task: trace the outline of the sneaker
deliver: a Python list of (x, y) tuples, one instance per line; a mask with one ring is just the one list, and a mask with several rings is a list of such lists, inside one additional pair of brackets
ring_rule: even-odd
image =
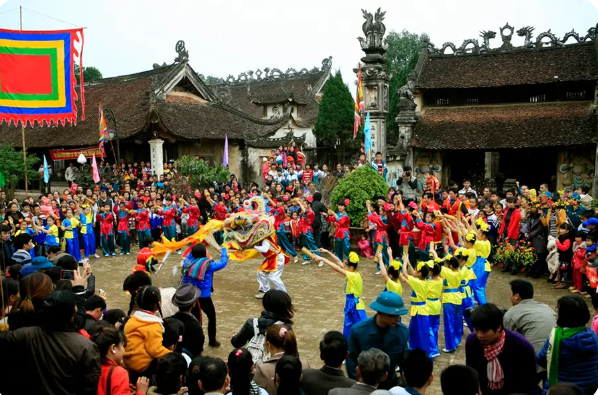
[(129, 255), (130, 255), (130, 252), (127, 252), (124, 254)]
[(308, 265), (312, 263), (309, 261), (305, 261), (301, 263), (303, 264), (301, 265)]
[(379, 271), (374, 274), (376, 275), (381, 275), (381, 272)]
[(572, 290), (569, 292), (576, 293), (580, 293), (580, 291), (576, 289)]
[(121, 251), (120, 254), (121, 256), (124, 255), (124, 252)]
[(299, 256), (295, 256), (294, 259), (294, 263), (298, 263), (299, 258), (297, 257)]
[(259, 294), (255, 295), (255, 298), (258, 299), (263, 299), (265, 294), (261, 292)]
[(437, 354), (434, 354), (429, 358), (433, 359), (440, 356), (440, 353), (435, 353)]
[(181, 250), (178, 250), (177, 253), (179, 255), (181, 255)]
[(116, 256), (116, 255), (115, 251), (113, 254), (112, 252), (112, 256)]
[(572, 286), (567, 289), (570, 291), (572, 291), (576, 289), (574, 286)]
[(441, 350), (443, 351), (441, 352), (448, 353), (453, 353), (457, 350), (449, 350), (445, 348)]
[(101, 257), (97, 254), (94, 255), (96, 259), (99, 259)]
[(111, 255), (107, 254), (104, 254), (104, 257), (108, 257)]
[(210, 347), (217, 348), (221, 346), (221, 343), (216, 340), (212, 341), (210, 341), (209, 344)]
[(323, 261), (322, 263), (321, 261), (318, 265), (318, 267), (323, 267), (324, 265)]

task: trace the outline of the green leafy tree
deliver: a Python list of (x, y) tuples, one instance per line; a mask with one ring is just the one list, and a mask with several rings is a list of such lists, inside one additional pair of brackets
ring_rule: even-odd
[(340, 71), (337, 71), (334, 75), (329, 78), (324, 87), (324, 93), (319, 108), (318, 117), (315, 125), (313, 131), (318, 140), (318, 145), (331, 148), (337, 145), (337, 161), (343, 162), (347, 142), (352, 138), (354, 117), (354, 101), (348, 88), (344, 83)]
[[(99, 80), (103, 79), (103, 76), (101, 72), (95, 67), (91, 66), (89, 67), (84, 67), (83, 69), (83, 73), (84, 81), (90, 81)], [(75, 64), (74, 69), (75, 76), (78, 81), (80, 74), (80, 70), (79, 65)]]
[(220, 164), (216, 166), (212, 165), (208, 162), (201, 159), (197, 160), (192, 157), (186, 155), (174, 162), (179, 175), (180, 176), (186, 176), (188, 184), (193, 188), (206, 188), (213, 185), (213, 181), (220, 182), (227, 182), (230, 178), (230, 173), (228, 169)]
[(207, 76), (204, 78), (204, 82), (208, 85), (212, 85), (216, 84), (219, 80), (219, 78), (212, 76)]
[(338, 201), (346, 198), (350, 199), (350, 203), (347, 208), (347, 212), (351, 220), (352, 226), (360, 226), (366, 212), (365, 204), (367, 200), (371, 200), (376, 196), (387, 196), (388, 192), (388, 187), (379, 173), (370, 166), (360, 166), (357, 170), (342, 178), (332, 192), (330, 203), (333, 208)]
[(415, 68), (421, 51), (423, 38), (426, 37), (425, 32), (420, 35), (404, 30), (399, 33), (392, 31), (387, 37), (388, 42), (387, 57), (387, 65), (390, 71), (393, 75), (389, 85), (390, 92), (389, 103), (389, 112), (387, 116), (387, 130), (398, 136), (398, 128), (395, 119), (398, 114), (399, 95), (397, 90), (406, 84), (409, 73)]
[[(8, 197), (12, 198), (17, 185), (25, 176), (25, 169), (23, 163), (23, 155), (22, 151), (16, 151), (13, 147), (5, 145), (0, 145), (0, 170), (4, 177)], [(39, 178), (37, 165), (40, 161), (39, 156), (27, 154), (27, 171), (28, 181), (35, 180)]]

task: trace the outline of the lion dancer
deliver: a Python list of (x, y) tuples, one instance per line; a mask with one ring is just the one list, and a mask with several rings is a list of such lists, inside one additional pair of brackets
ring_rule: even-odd
[(270, 238), (268, 239), (264, 239), (261, 243), (254, 246), (253, 248), (262, 254), (265, 259), (262, 264), (258, 269), (257, 276), (257, 280), (259, 284), (259, 293), (254, 296), (258, 299), (262, 299), (267, 291), (269, 291), (271, 287), (270, 283), (272, 283), (272, 288), (281, 291), (287, 292), (286, 288), (281, 278), (283, 272), (284, 266), (290, 262), (290, 258), (285, 255), (275, 241)]

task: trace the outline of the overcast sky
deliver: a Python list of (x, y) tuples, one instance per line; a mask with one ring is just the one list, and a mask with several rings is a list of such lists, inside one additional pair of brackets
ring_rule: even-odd
[[(406, 29), (418, 33), (426, 32), (437, 47), (450, 40), (458, 46), (467, 38), (478, 38), (480, 29), (496, 31), (508, 21), (516, 30), (524, 26), (535, 26), (535, 36), (549, 29), (559, 37), (572, 29), (583, 35), (598, 22), (598, 10), (587, 0), (410, 0), (381, 0), (377, 1), (331, 0), (276, 1), (270, 0), (62, 0), (0, 0), (0, 28), (19, 29), (19, 11), (9, 11), (23, 5), (23, 29), (28, 30), (67, 29), (69, 25), (33, 13), (38, 12), (85, 28), (84, 66), (96, 66), (107, 77), (133, 73), (150, 69), (153, 63), (172, 63), (176, 55), (174, 48), (177, 40), (184, 40), (190, 56), (190, 64), (198, 73), (220, 77), (265, 67), (277, 67), (281, 69), (321, 66), (322, 59), (332, 55), (333, 69), (340, 68), (347, 83), (351, 84), (355, 78), (352, 71), (363, 54), (357, 41), (363, 21), (361, 7), (373, 13), (378, 6), (386, 12), (386, 31)], [(501, 41), (499, 36), (490, 42), (493, 47), (500, 46)], [(523, 38), (513, 37), (513, 45), (522, 45)]]

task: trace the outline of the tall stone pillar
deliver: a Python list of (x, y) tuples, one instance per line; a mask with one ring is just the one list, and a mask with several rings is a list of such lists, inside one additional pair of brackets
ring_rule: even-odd
[(415, 126), (417, 122), (416, 109), (416, 105), (414, 101), (405, 96), (401, 96), (399, 102), (399, 113), (395, 119), (397, 123), (399, 131), (399, 138), (397, 146), (400, 152), (405, 154), (403, 165), (407, 166), (414, 167), (414, 160), (413, 149), (411, 146), (411, 139), (413, 135)]
[(163, 145), (164, 141), (160, 139), (153, 139), (149, 141), (150, 147), (151, 168), (153, 173), (158, 176), (163, 175)]
[(366, 37), (358, 37), (362, 49), (366, 55), (361, 59), (362, 81), (364, 93), (365, 113), (370, 112), (372, 139), (372, 150), (368, 153), (370, 161), (378, 150), (382, 153), (384, 160), (386, 160), (386, 119), (389, 108), (389, 84), (391, 77), (386, 64), (386, 45), (383, 41), (386, 28), (383, 22), (385, 13), (378, 10), (374, 15), (364, 10), (365, 23), (363, 25), (363, 31)]

